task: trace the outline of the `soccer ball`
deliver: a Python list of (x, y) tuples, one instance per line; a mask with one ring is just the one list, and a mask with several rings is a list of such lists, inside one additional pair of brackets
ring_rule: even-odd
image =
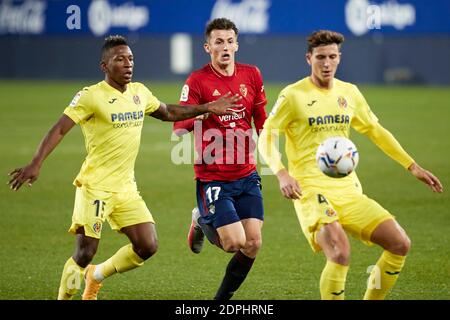
[(319, 170), (328, 176), (335, 178), (341, 178), (346, 176), (353, 172), (357, 166), (359, 159), (359, 155), (355, 145), (348, 139), (344, 137), (331, 137), (322, 142), (317, 149), (316, 160)]

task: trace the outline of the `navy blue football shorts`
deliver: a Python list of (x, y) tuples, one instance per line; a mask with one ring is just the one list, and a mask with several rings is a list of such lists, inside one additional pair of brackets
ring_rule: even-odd
[(197, 202), (201, 217), (198, 223), (210, 225), (216, 229), (222, 226), (234, 223), (244, 219), (253, 218), (264, 220), (264, 213), (262, 196), (261, 191), (261, 179), (257, 172), (255, 171), (248, 176), (234, 181), (203, 181), (197, 180)]

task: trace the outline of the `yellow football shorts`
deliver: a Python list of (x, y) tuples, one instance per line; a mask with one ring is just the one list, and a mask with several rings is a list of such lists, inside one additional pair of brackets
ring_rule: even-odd
[(322, 188), (305, 188), (302, 190), (303, 196), (299, 199), (294, 201), (294, 205), (302, 230), (313, 250), (318, 253), (321, 249), (316, 242), (316, 234), (323, 225), (338, 221), (346, 232), (368, 245), (372, 245), (370, 240), (372, 233), (379, 224), (389, 219), (394, 219), (396, 218), (375, 201), (363, 194), (361, 190), (355, 190), (352, 192), (329, 192)]
[(75, 203), (71, 226), (68, 231), (75, 234), (77, 229), (82, 226), (84, 227), (85, 235), (94, 238), (100, 239), (103, 224), (106, 219), (113, 230), (119, 231), (124, 227), (147, 222), (155, 223), (151, 214), (144, 201), (138, 191), (118, 192), (109, 192), (89, 189), (83, 186), (76, 189)]

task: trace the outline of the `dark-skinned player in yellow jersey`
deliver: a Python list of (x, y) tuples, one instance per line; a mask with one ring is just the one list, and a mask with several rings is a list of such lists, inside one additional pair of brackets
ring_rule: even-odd
[[(231, 115), (235, 113), (229, 109), (240, 108), (239, 96), (228, 94), (214, 102), (203, 104), (199, 106), (183, 106), (161, 103), (142, 83), (132, 82), (134, 58), (125, 38), (121, 36), (111, 36), (106, 38), (103, 46), (100, 66), (105, 75), (105, 80), (78, 92), (59, 120), (50, 130), (40, 144), (38, 150), (29, 164), (11, 172), (10, 187), (17, 191), (25, 182), (31, 186), (37, 179), (43, 162), (75, 124), (80, 124), (84, 135), (87, 152), (86, 158), (74, 182), (76, 189), (75, 203), (71, 225), (69, 231), (76, 235), (76, 248), (74, 253), (65, 263), (59, 289), (58, 299), (71, 299), (78, 291), (84, 275), (86, 285), (82, 298), (88, 300), (97, 299), (97, 295), (104, 279), (116, 273), (122, 273), (143, 265), (144, 261), (151, 257), (157, 251), (157, 237), (153, 217), (139, 193), (134, 177), (134, 166), (140, 143), (143, 122), (146, 114), (163, 121), (176, 121), (190, 118), (206, 113), (221, 115)], [(101, 236), (102, 226), (106, 219), (112, 228), (125, 234), (131, 243), (121, 248), (109, 259), (98, 265), (90, 265), (98, 247)]]

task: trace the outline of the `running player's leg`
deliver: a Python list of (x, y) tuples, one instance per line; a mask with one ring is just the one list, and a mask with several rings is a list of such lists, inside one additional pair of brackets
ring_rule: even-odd
[(202, 227), (203, 231), (209, 240), (226, 252), (231, 252), (235, 253), (228, 264), (221, 284), (215, 296), (216, 300), (227, 300), (231, 298), (235, 292), (243, 282), (250, 269), (254, 259), (247, 256), (240, 251), (246, 246), (246, 233), (243, 225), (235, 207), (237, 197), (246, 190), (243, 189), (244, 184), (242, 179), (231, 182), (221, 182), (217, 181), (209, 182), (205, 182), (197, 181), (197, 199), (198, 207), (201, 215), (199, 222)]
[(72, 299), (75, 294), (79, 291), (85, 271), (85, 269), (92, 260), (97, 250), (99, 242), (99, 239), (93, 238), (85, 235), (84, 228), (81, 227), (76, 230), (76, 247), (75, 252), (66, 262), (64, 266), (60, 282), (58, 297), (59, 300), (65, 300)]
[(345, 201), (345, 208), (344, 213), (340, 220), (345, 230), (361, 240), (367, 244), (379, 244), (384, 250), (381, 256), (373, 268), (369, 277), (368, 286), (364, 299), (384, 299), (395, 283), (404, 264), (410, 245), (410, 240), (404, 231), (398, 224), (390, 213), (375, 201), (362, 194), (350, 195)]
[(302, 198), (294, 201), (294, 206), (302, 229), (312, 249), (316, 252), (323, 251), (327, 259), (326, 264), (322, 272), (320, 280), (320, 291), (322, 299), (339, 300), (344, 299), (346, 277), (349, 265), (350, 247), (348, 239), (346, 234), (339, 222), (338, 214), (328, 200), (317, 190), (304, 188)]
[(216, 300), (229, 300), (244, 281), (253, 263), (254, 259), (249, 257), (242, 253), (241, 249), (245, 247), (246, 241), (246, 237), (244, 228), (241, 222), (240, 221), (225, 225), (218, 228), (217, 229), (221, 245), (224, 251), (235, 253), (228, 263), (225, 273), (220, 286), (214, 298)]
[(322, 249), (327, 259), (326, 265), (322, 272), (320, 280), (320, 286), (321, 298), (324, 300), (343, 300), (345, 297), (345, 289), (346, 277), (349, 265), (350, 251), (350, 246), (348, 238), (344, 230), (337, 220), (331, 223), (323, 225), (317, 233), (316, 236), (316, 242)]
[(102, 225), (105, 219), (105, 212), (108, 213), (108, 206), (103, 204), (109, 201), (111, 194), (106, 192), (90, 190), (84, 187), (76, 189), (75, 204), (72, 219), (72, 223), (69, 232), (76, 234), (76, 251), (65, 263), (62, 274), (58, 294), (58, 299), (72, 299), (75, 294), (79, 291), (83, 277), (85, 273), (85, 269), (92, 260), (97, 250), (101, 233)]
[(153, 218), (145, 203), (140, 196), (138, 192), (134, 191), (115, 195), (115, 200), (114, 211), (107, 218), (113, 230), (116, 230), (127, 235), (131, 243), (121, 248), (112, 256), (104, 262), (97, 265), (90, 265), (86, 272), (86, 286), (83, 295), (83, 299), (96, 299), (100, 283), (105, 279), (117, 273), (123, 273), (143, 265), (144, 261), (153, 255), (157, 249), (157, 236)]
[(215, 298), (219, 300), (226, 300), (231, 298), (235, 291), (239, 288), (246, 278), (252, 267), (262, 243), (261, 231), (263, 223), (264, 215), (263, 205), (261, 193), (261, 187), (259, 175), (255, 172), (249, 176), (234, 183), (235, 187), (241, 190), (239, 195), (233, 197), (235, 209), (239, 217), (242, 228), (239, 225), (233, 224), (236, 228), (235, 235), (230, 232), (228, 236), (225, 233), (226, 228), (222, 229), (218, 229), (224, 247), (231, 243), (232, 249), (238, 249), (228, 264), (224, 278)]
[(373, 232), (370, 239), (374, 243), (380, 245), (384, 250), (376, 265), (372, 270), (368, 283), (368, 287), (364, 297), (365, 300), (380, 300), (385, 298), (395, 284), (402, 269), (411, 244), (410, 240), (403, 228), (393, 219), (389, 219), (379, 224)]

